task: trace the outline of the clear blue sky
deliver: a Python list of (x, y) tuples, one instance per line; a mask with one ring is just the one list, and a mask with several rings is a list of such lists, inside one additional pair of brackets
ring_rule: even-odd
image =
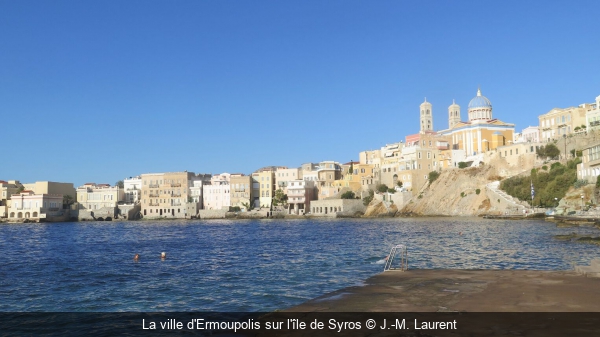
[(425, 96), (433, 105), (435, 130), (447, 128), (447, 108), (455, 98), (464, 121), (469, 100), (475, 96), (478, 84), (494, 106), (494, 117), (515, 124), (517, 131), (538, 123), (537, 117), (555, 107), (566, 107), (593, 101), (600, 92), (600, 28), (597, 17), (600, 12), (600, 1), (238, 1), (0, 1), (0, 100), (2, 148), (0, 179), (15, 179), (27, 182), (46, 180), (81, 183), (90, 181), (111, 183), (141, 173), (185, 170), (210, 173), (233, 172), (249, 173), (265, 165), (298, 166), (304, 162), (357, 160), (359, 151), (375, 149), (419, 131), (418, 108)]

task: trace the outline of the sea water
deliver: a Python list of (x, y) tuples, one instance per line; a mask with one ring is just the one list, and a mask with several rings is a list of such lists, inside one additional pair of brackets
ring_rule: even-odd
[[(344, 287), (360, 285), (369, 277), (382, 272), (384, 259), (394, 244), (405, 244), (408, 248), (409, 268), (570, 270), (574, 264), (588, 264), (599, 252), (598, 246), (553, 239), (554, 235), (572, 233), (598, 235), (598, 230), (591, 227), (558, 228), (553, 224), (539, 220), (511, 221), (470, 218), (396, 218), (392, 219), (258, 220), (97, 222), (31, 224), (0, 224), (0, 311), (94, 312), (143, 311), (208, 311), (251, 312), (283, 309)], [(161, 251), (167, 254), (166, 260), (160, 258)], [(134, 254), (140, 254), (139, 260), (133, 261)]]

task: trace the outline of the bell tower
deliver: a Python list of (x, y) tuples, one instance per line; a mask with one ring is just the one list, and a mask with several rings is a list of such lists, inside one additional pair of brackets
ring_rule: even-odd
[(424, 133), (427, 131), (433, 131), (432, 108), (432, 107), (431, 103), (427, 102), (425, 97), (425, 101), (420, 105), (420, 133)]
[(453, 104), (448, 107), (449, 121), (449, 128), (453, 128), (459, 121), (460, 123), (460, 107), (453, 99)]

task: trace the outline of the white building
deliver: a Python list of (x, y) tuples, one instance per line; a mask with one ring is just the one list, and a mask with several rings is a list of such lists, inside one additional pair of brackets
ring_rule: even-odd
[(31, 220), (43, 219), (48, 216), (56, 216), (62, 214), (63, 196), (62, 194), (34, 194), (34, 192), (30, 190), (25, 190), (18, 194), (13, 194), (11, 197), (10, 207), (8, 209), (8, 218), (13, 219), (33, 219)]
[(595, 103), (593, 103), (589, 105), (589, 109), (586, 113), (586, 122), (587, 130), (589, 130), (600, 129), (600, 97), (599, 95), (596, 99)]
[(204, 209), (212, 209), (216, 210), (232, 206), (231, 205), (230, 196), (230, 173), (223, 173), (218, 175), (215, 175), (211, 178), (210, 185), (203, 185), (203, 191), (202, 196)]
[(142, 180), (140, 176), (130, 177), (123, 180), (124, 186), (124, 201), (127, 203), (139, 203), (141, 199)]
[(315, 194), (315, 181), (299, 180), (291, 180), (287, 186), (288, 206), (289, 207), (288, 212), (290, 214), (299, 214), (301, 215), (310, 210), (310, 203), (313, 199)]

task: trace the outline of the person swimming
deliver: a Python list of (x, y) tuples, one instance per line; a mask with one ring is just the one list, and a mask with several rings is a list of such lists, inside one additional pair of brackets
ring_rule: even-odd
[(166, 254), (167, 253), (163, 252), (161, 254), (161, 259), (165, 260), (164, 259), (166, 258)]
[(135, 260), (133, 261), (138, 261), (139, 259), (139, 254), (135, 254), (133, 259)]

